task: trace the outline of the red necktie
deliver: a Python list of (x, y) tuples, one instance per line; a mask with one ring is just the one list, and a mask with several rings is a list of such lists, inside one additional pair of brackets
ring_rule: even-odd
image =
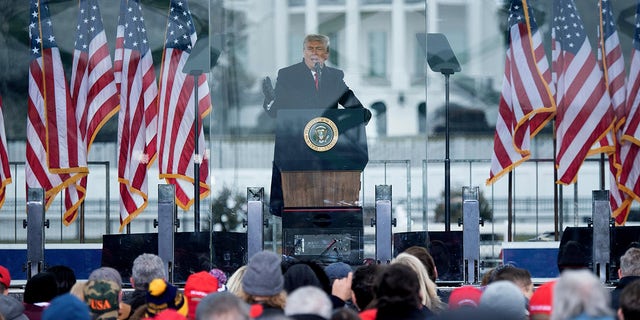
[(314, 74), (315, 86), (316, 90), (318, 90), (319, 89), (318, 74), (316, 71)]

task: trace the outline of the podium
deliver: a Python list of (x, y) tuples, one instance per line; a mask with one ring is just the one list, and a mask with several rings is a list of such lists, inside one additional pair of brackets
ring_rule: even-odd
[(308, 109), (290, 109), (278, 113), (276, 126), (275, 163), (281, 172), (284, 207), (314, 207), (357, 206), (360, 190), (360, 174), (368, 162), (368, 154), (364, 121), (365, 109), (332, 109), (328, 110)]
[(368, 154), (365, 127), (365, 109), (288, 109), (278, 113), (276, 124), (276, 137), (274, 163), (281, 173), (281, 183), (284, 207), (282, 215), (284, 254), (303, 260), (316, 260), (327, 263), (341, 261), (353, 264), (362, 261), (363, 251), (363, 225), (362, 208), (359, 204), (360, 184), (360, 176), (368, 161)]

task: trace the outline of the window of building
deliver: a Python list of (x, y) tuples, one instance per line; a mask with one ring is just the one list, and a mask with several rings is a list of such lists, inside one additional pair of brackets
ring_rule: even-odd
[(387, 74), (387, 33), (384, 31), (372, 31), (368, 33), (368, 58), (369, 56), (368, 74), (370, 77), (381, 78), (386, 78)]

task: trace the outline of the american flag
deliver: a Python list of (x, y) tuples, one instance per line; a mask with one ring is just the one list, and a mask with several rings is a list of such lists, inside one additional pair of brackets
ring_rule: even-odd
[[(628, 116), (623, 130), (621, 158), (622, 162), (622, 168), (620, 176), (620, 182), (624, 190), (636, 200), (640, 201), (640, 166), (636, 165), (640, 154), (640, 54), (640, 2), (639, 0), (636, 11), (635, 28), (631, 58), (629, 77), (627, 85), (627, 104)], [(614, 216), (617, 225), (621, 225), (626, 222), (628, 215), (619, 214)]]
[[(176, 203), (186, 211), (194, 201), (194, 161), (200, 161), (199, 175), (200, 197), (205, 198), (210, 192), (208, 180), (208, 157), (194, 154), (195, 146), (193, 134), (195, 114), (194, 97), (194, 81), (193, 76), (183, 73), (182, 70), (196, 41), (196, 32), (186, 0), (171, 0), (166, 36), (166, 40), (160, 82), (160, 112), (158, 126), (160, 132), (159, 153), (160, 178), (164, 178), (167, 182), (176, 186)], [(211, 110), (211, 104), (209, 90), (205, 75), (199, 75), (198, 80), (198, 112), (201, 119), (205, 117)], [(198, 150), (205, 150), (204, 135), (202, 131), (202, 120), (199, 124)]]
[(613, 114), (603, 75), (594, 56), (581, 19), (578, 14), (573, 0), (556, 0), (554, 4), (554, 15), (552, 33), (552, 78), (556, 88), (557, 113), (556, 118), (556, 137), (559, 147), (556, 153), (556, 166), (558, 171), (559, 183), (570, 184), (575, 182), (580, 167), (589, 153), (591, 147), (605, 136), (612, 128)]
[(6, 186), (12, 182), (10, 167), (8, 156), (3, 113), (2, 110), (2, 99), (0, 96), (0, 208), (2, 207), (5, 201), (6, 190)]
[(509, 21), (509, 45), (506, 53), (505, 70), (496, 129), (490, 174), (487, 184), (491, 184), (504, 174), (510, 171), (516, 166), (530, 157), (530, 139), (553, 117), (555, 110), (555, 104), (552, 90), (549, 85), (551, 78), (549, 67), (542, 43), (542, 39), (531, 10), (527, 5), (527, 1), (515, 0), (511, 2)]
[(123, 31), (123, 38), (121, 42), (117, 42), (122, 58), (120, 79), (120, 105), (118, 133), (118, 178), (120, 185), (120, 232), (136, 216), (146, 208), (148, 196), (147, 177), (147, 171), (156, 157), (157, 115), (157, 87), (151, 52), (148, 43), (143, 15), (138, 0), (128, 0), (127, 5), (121, 7), (120, 20), (121, 25), (117, 29)]
[[(47, 2), (32, 0), (30, 4), (30, 18), (29, 29), (31, 60), (29, 74), (29, 90), (27, 130), (26, 171), (26, 188), (44, 188), (47, 207), (51, 204), (57, 193), (87, 175), (86, 150), (78, 128), (60, 57), (60, 53), (53, 32)], [(79, 201), (66, 207), (64, 218), (67, 222), (74, 207), (78, 207)]]
[(619, 184), (619, 175), (621, 171), (621, 147), (620, 143), (622, 135), (622, 128), (626, 118), (626, 91), (624, 61), (619, 39), (614, 20), (613, 11), (609, 0), (601, 0), (599, 3), (600, 8), (599, 41), (599, 47), (598, 56), (602, 67), (608, 93), (610, 97), (614, 115), (614, 129), (608, 134), (611, 138), (606, 140), (611, 140), (613, 149), (609, 157), (610, 179), (610, 202), (612, 213), (614, 217), (620, 214), (627, 215), (631, 204), (631, 199), (623, 190)]
[[(80, 5), (74, 49), (72, 72), (70, 86), (71, 96), (76, 113), (81, 135), (88, 152), (97, 133), (104, 125), (119, 110), (119, 102), (116, 89), (110, 54), (97, 0), (81, 0)], [(78, 185), (70, 185), (66, 190), (67, 199), (73, 199), (73, 195), (86, 193), (87, 179), (85, 176)]]

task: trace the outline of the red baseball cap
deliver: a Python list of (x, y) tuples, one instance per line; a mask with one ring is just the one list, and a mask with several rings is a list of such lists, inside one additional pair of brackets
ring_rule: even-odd
[(210, 293), (217, 292), (218, 288), (218, 280), (208, 272), (204, 271), (189, 275), (184, 288), (184, 294), (187, 299), (189, 308), (188, 313), (190, 319), (195, 319), (195, 314), (197, 306), (202, 298), (203, 298)]
[(1, 265), (0, 266), (0, 283), (1, 283), (7, 288), (9, 288), (11, 280), (11, 277), (9, 272), (8, 269)]
[(529, 309), (530, 315), (537, 314), (543, 314), (550, 315), (552, 310), (553, 291), (556, 281), (557, 280), (553, 280), (542, 285), (537, 288), (534, 292), (529, 302)]
[(451, 293), (449, 299), (449, 309), (457, 309), (464, 306), (471, 307), (479, 307), (480, 298), (482, 294), (481, 290), (473, 286), (463, 286), (454, 289)]

